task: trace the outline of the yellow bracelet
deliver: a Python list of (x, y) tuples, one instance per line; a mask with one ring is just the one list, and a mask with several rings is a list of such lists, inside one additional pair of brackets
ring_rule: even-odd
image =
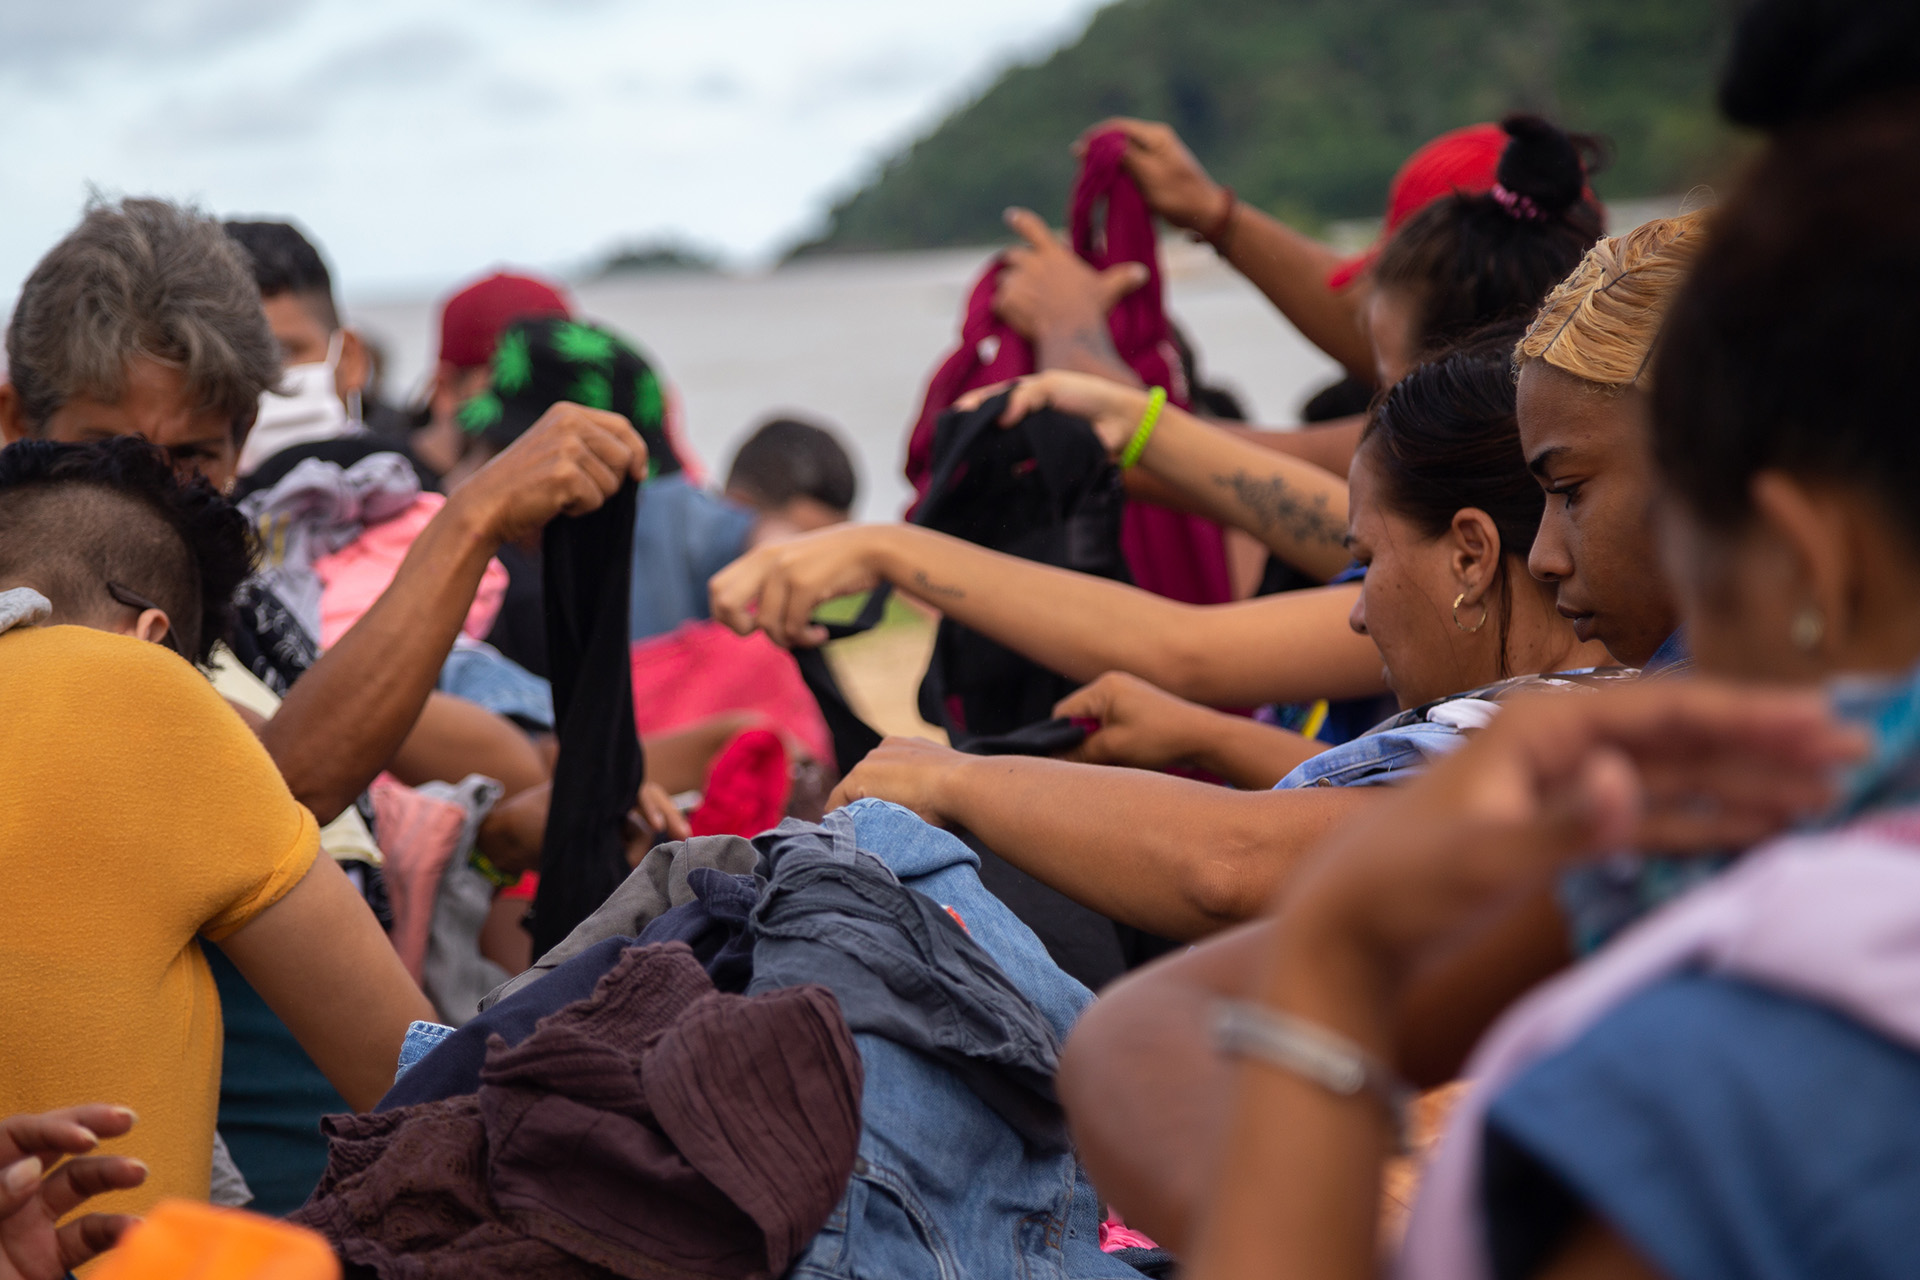
[(1147, 405), (1139, 425), (1120, 456), (1119, 465), (1121, 469), (1130, 469), (1138, 463), (1153, 433), (1167, 398), (1165, 387), (1155, 386), (1149, 392)]

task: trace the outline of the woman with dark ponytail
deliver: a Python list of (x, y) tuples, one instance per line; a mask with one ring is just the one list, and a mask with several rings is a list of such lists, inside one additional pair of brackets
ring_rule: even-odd
[(1489, 324), (1530, 317), (1547, 293), (1568, 275), (1604, 231), (1604, 216), (1586, 183), (1601, 165), (1605, 147), (1595, 138), (1567, 133), (1537, 116), (1516, 115), (1502, 122), (1510, 139), (1498, 165), (1498, 182), (1486, 193), (1458, 193), (1432, 203), (1408, 220), (1389, 242), (1374, 269), (1374, 289), (1365, 312), (1381, 385), (1390, 386), (1425, 355), (1445, 348)]

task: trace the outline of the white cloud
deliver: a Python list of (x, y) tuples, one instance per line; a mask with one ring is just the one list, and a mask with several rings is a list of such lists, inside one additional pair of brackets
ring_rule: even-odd
[(874, 0), (710, 0), (696, 6), (656, 0), (313, 0), (275, 5), (246, 0), (68, 0), (0, 7), (0, 153), (7, 158), (0, 214), (0, 299), (12, 294), (37, 257), (72, 223), (90, 188), (192, 199), (215, 211), (294, 215), (321, 239), (349, 295), (429, 290), (501, 260), (558, 268), (619, 242), (667, 233), (747, 261), (763, 260), (813, 226), (825, 201), (1015, 58), (1040, 53), (1076, 31), (1098, 0), (972, 0), (941, 5)]

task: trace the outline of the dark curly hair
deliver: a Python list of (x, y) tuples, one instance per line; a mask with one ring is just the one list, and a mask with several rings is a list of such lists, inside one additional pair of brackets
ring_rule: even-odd
[(203, 663), (232, 625), (234, 593), (254, 569), (255, 545), (247, 520), (203, 479), (177, 474), (164, 451), (136, 437), (116, 437), (85, 445), (25, 439), (0, 451), (0, 582), (33, 586), (51, 599), (58, 622), (92, 620), (129, 606), (107, 584), (152, 602), (169, 615), (172, 647), (195, 663)]

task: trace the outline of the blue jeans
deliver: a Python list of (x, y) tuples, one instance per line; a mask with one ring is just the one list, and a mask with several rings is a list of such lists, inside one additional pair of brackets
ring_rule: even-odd
[(490, 711), (515, 720), (532, 731), (552, 730), (555, 720), (550, 683), (528, 671), (488, 644), (463, 642), (454, 646), (444, 663), (437, 687), (439, 691), (474, 703)]
[[(1137, 1280), (1138, 1272), (1098, 1249), (1100, 1206), (1090, 1182), (1072, 1153), (1038, 1156), (970, 1088), (935, 1062), (882, 1036), (856, 1035), (865, 1068), (862, 1141), (847, 1192), (826, 1224), (790, 1272), (810, 1277), (939, 1276), (943, 1280), (983, 1280), (1039, 1275)], [(859, 848), (884, 862), (908, 886), (957, 913), (972, 936), (1063, 1038), (1093, 995), (1052, 963), (1039, 939), (979, 883), (976, 855), (951, 834), (929, 826), (902, 807), (866, 799), (849, 806)]]

